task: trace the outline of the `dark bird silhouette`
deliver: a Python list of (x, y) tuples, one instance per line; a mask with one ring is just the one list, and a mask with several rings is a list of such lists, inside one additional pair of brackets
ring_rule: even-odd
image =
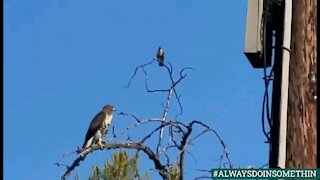
[(164, 66), (164, 52), (162, 48), (160, 46), (157, 53), (157, 60), (159, 64), (159, 66)]

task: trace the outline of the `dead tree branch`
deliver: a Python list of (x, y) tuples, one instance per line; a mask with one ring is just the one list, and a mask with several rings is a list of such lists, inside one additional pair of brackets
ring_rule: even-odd
[(137, 71), (141, 68), (144, 70), (143, 68), (146, 66), (151, 64), (157, 60), (155, 59), (153, 59), (153, 60), (145, 64), (139, 66), (135, 68), (135, 70), (130, 79), (128, 83), (125, 87), (128, 89), (130, 88), (131, 83), (133, 79), (137, 73)]
[[(162, 110), (162, 116), (155, 118), (148, 118), (142, 119), (135, 114), (123, 112), (118, 113), (118, 115), (130, 117), (134, 121), (132, 126), (128, 127), (119, 134), (124, 135), (125, 133), (128, 139), (124, 142), (111, 142), (103, 143), (102, 149), (98, 144), (94, 144), (88, 148), (84, 149), (78, 149), (77, 152), (82, 152), (82, 156), (77, 157), (70, 166), (60, 163), (54, 163), (58, 166), (65, 166), (67, 170), (60, 179), (64, 180), (76, 167), (80, 165), (81, 161), (84, 161), (87, 155), (97, 150), (104, 150), (117, 149), (122, 148), (136, 150), (136, 155), (142, 152), (153, 162), (155, 169), (163, 179), (169, 179), (170, 175), (170, 171), (173, 166), (177, 165), (179, 169), (179, 178), (180, 180), (184, 179), (184, 168), (185, 154), (186, 156), (188, 146), (192, 144), (196, 140), (205, 134), (212, 133), (219, 141), (223, 149), (223, 153), (220, 157), (220, 164), (222, 163), (224, 158), (226, 157), (229, 167), (233, 166), (230, 160), (226, 145), (218, 133), (208, 125), (198, 120), (194, 120), (188, 123), (184, 123), (176, 118), (183, 113), (183, 109), (179, 94), (176, 89), (177, 85), (188, 75), (184, 71), (194, 70), (190, 67), (183, 68), (179, 73), (179, 77), (175, 80), (173, 73), (173, 67), (171, 63), (163, 64), (169, 75), (170, 85), (167, 89), (154, 89), (156, 90), (149, 89), (147, 80), (148, 74), (145, 68), (157, 60), (153, 59), (153, 60), (145, 64), (136, 67), (126, 87), (129, 88), (139, 69), (143, 70), (145, 82), (145, 88), (148, 93), (163, 92), (167, 93), (165, 104)], [(147, 133), (137, 140), (132, 140), (128, 132), (139, 126), (148, 124), (150, 123), (154, 127)], [(169, 111), (171, 107), (172, 98), (176, 99), (180, 108), (180, 112), (173, 121), (169, 119)], [(168, 144), (163, 146), (164, 130), (168, 128)], [(169, 151), (178, 152), (175, 161), (171, 161)], [(151, 142), (149, 141), (157, 139), (157, 145), (154, 145), (153, 149), (147, 144)], [(112, 130), (113, 138), (114, 139), (118, 137), (113, 126)], [(193, 133), (195, 128), (200, 128), (201, 132), (197, 133)], [(158, 133), (160, 133), (158, 137), (153, 136)], [(206, 178), (206, 176), (202, 176), (202, 178)]]
[[(110, 149), (117, 149), (121, 148), (132, 149), (138, 150), (143, 152), (148, 156), (150, 160), (152, 160), (155, 166), (155, 169), (158, 170), (159, 175), (164, 179), (168, 179), (168, 170), (160, 161), (156, 156), (156, 154), (148, 147), (139, 142), (137, 143), (130, 142), (127, 142), (123, 143), (119, 143), (103, 144), (103, 149), (109, 150)], [(71, 166), (66, 166), (67, 168), (66, 172), (63, 175), (61, 179), (63, 180), (78, 166), (79, 166), (81, 161), (85, 160), (85, 158), (88, 154), (93, 152), (97, 150), (101, 150), (99, 144), (95, 144), (90, 147), (87, 150), (83, 157), (80, 156), (76, 159), (74, 161)], [(57, 164), (59, 163), (54, 163)]]

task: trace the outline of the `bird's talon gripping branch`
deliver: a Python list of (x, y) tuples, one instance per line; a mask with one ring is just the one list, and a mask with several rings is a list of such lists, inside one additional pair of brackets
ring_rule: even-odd
[(101, 150), (103, 149), (104, 145), (103, 145), (105, 142), (104, 143), (101, 141), (100, 140), (98, 144)]

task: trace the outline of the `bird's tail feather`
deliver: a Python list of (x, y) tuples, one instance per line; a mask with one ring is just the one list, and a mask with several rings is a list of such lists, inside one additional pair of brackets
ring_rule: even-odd
[(92, 137), (87, 141), (85, 141), (82, 147), (83, 148), (88, 148), (92, 143), (94, 137)]

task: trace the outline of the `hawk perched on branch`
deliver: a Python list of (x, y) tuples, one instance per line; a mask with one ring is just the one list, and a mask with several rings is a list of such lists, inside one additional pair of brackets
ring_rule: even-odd
[(164, 63), (164, 52), (162, 48), (160, 46), (157, 53), (157, 61), (159, 62), (159, 66), (163, 66), (164, 65), (163, 61)]
[(113, 117), (112, 113), (116, 110), (115, 109), (112, 105), (107, 105), (103, 107), (103, 108), (93, 119), (90, 124), (89, 128), (86, 134), (84, 143), (82, 147), (82, 149), (81, 155), (83, 155), (82, 153), (84, 153), (87, 148), (96, 143), (102, 148), (103, 148), (103, 146), (102, 142), (104, 142), (102, 138), (108, 131), (108, 129), (111, 123)]

